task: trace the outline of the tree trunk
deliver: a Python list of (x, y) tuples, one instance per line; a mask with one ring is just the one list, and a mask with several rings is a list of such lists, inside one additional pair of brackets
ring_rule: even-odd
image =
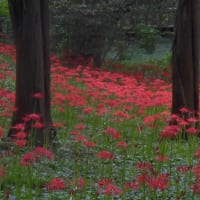
[[(52, 128), (52, 122), (50, 110), (50, 72), (49, 49), (49, 19), (48, 0), (8, 0), (15, 38), (16, 46), (16, 95), (15, 106), (18, 110), (13, 113), (12, 126), (13, 126), (19, 123), (24, 123), (24, 117), (32, 113), (38, 113), (41, 117), (41, 121), (45, 127), (34, 129), (35, 145), (44, 145), (45, 142), (49, 142), (54, 135), (56, 131), (50, 131)], [(38, 93), (42, 94), (42, 98), (33, 98), (33, 94)], [(16, 132), (11, 128), (8, 135), (10, 138)], [(31, 128), (30, 123), (26, 125), (26, 130), (30, 131)]]
[(172, 79), (173, 83), (172, 90), (172, 113), (176, 114), (180, 114), (180, 108), (184, 107), (189, 109), (193, 111), (199, 111), (199, 94), (198, 90), (199, 76), (199, 49), (200, 39), (199, 41), (200, 33), (200, 12), (199, 14), (200, 6), (200, 0), (179, 0), (178, 11), (177, 9), (176, 28), (175, 37), (173, 45), (172, 68)]

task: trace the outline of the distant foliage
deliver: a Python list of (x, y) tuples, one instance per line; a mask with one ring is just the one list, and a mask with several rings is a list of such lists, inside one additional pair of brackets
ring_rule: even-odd
[(50, 0), (51, 16), (51, 22), (52, 48), (60, 52), (60, 50), (66, 50), (75, 54), (76, 55), (81, 55), (87, 58), (89, 57), (93, 57), (94, 65), (101, 65), (105, 56), (111, 49), (116, 48), (117, 55), (119, 60), (124, 58), (124, 49), (128, 48), (123, 44), (135, 36), (141, 40), (142, 45), (146, 50), (150, 52), (154, 50), (156, 35), (158, 35), (158, 31), (156, 31), (155, 27), (159, 27), (171, 25), (173, 21), (176, 4), (175, 0), (160, 1), (156, 0), (149, 1), (143, 0), (142, 1), (136, 0), (106, 0), (102, 1), (98, 0), (60, 0), (62, 1)]
[[(0, 2), (0, 34), (9, 34), (10, 30), (10, 20), (9, 15), (8, 2), (7, 0), (3, 0), (1, 1)], [(0, 38), (2, 38), (1, 36)]]

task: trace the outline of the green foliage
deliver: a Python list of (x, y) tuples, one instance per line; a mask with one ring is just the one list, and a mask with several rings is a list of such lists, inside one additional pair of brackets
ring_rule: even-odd
[(6, 0), (1, 0), (0, 3), (0, 17), (8, 17), (9, 15), (8, 5), (8, 1)]
[(147, 52), (152, 53), (155, 49), (155, 45), (156, 39), (159, 34), (159, 31), (151, 27), (149, 27), (144, 24), (138, 24), (135, 29), (136, 35), (137, 38), (141, 40), (141, 47), (143, 47)]

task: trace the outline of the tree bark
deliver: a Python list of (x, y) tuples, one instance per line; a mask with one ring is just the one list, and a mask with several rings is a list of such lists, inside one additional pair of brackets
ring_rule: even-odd
[[(49, 49), (49, 19), (48, 0), (8, 0), (15, 38), (16, 48), (16, 95), (15, 106), (18, 110), (13, 113), (12, 126), (19, 123), (24, 123), (23, 119), (27, 114), (36, 113), (41, 115), (41, 120), (44, 125), (44, 128), (34, 129), (35, 145), (44, 145), (45, 142), (49, 142), (54, 135), (54, 131), (50, 131), (52, 128), (52, 122), (50, 110), (50, 72)], [(38, 93), (42, 94), (42, 98), (33, 98), (33, 94)], [(12, 137), (15, 131), (11, 128), (7, 136)], [(30, 131), (31, 128), (30, 123), (26, 125), (26, 130)]]
[(176, 21), (176, 26), (175, 37), (173, 45), (172, 68), (172, 80), (173, 84), (172, 89), (172, 113), (176, 114), (180, 114), (180, 108), (184, 107), (190, 110), (195, 111), (199, 111), (199, 94), (198, 90), (199, 76), (199, 60), (200, 28), (200, 16), (199, 12), (200, 8), (200, 0), (179, 0)]

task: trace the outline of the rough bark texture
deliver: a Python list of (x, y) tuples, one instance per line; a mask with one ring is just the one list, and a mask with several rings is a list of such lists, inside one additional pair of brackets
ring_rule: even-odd
[[(16, 95), (15, 106), (18, 111), (13, 113), (12, 126), (23, 121), (24, 116), (31, 113), (36, 113), (41, 115), (41, 120), (44, 125), (43, 129), (34, 129), (36, 145), (44, 145), (45, 141), (51, 140), (52, 130), (51, 132), (52, 122), (50, 110), (50, 72), (49, 49), (49, 19), (48, 0), (8, 0), (15, 38), (16, 46)], [(41, 93), (44, 98), (33, 98), (33, 93)], [(7, 136), (11, 137), (14, 133), (12, 128)], [(28, 132), (30, 128), (29, 125), (26, 127)]]
[(172, 92), (172, 113), (178, 114), (180, 108), (185, 107), (193, 111), (199, 111), (199, 94), (198, 90), (199, 76), (199, 48), (200, 40), (199, 42), (200, 32), (200, 16), (199, 12), (200, 8), (200, 0), (179, 0), (176, 22), (176, 28), (175, 37), (173, 45), (172, 71), (172, 79), (173, 83)]

